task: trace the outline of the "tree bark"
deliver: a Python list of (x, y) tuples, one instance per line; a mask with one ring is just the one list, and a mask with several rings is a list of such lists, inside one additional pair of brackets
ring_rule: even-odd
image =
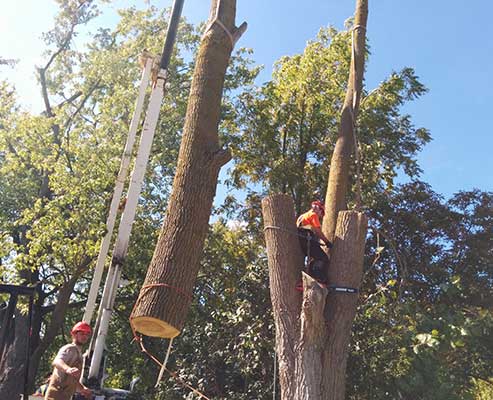
[(23, 390), (26, 360), (26, 353), (28, 325), (28, 320), (27, 316), (23, 315), (16, 309), (14, 316), (13, 329), (8, 338), (11, 344), (6, 348), (2, 358), (1, 372), (0, 377), (0, 399), (10, 399), (15, 400), (20, 399)]
[(276, 330), (276, 352), (279, 362), (279, 374), (282, 400), (323, 400), (323, 350), (327, 340), (327, 330), (324, 312), (328, 290), (322, 287), (308, 275), (303, 274), (303, 297), (295, 289), (296, 282), (300, 279), (303, 265), (303, 258), (297, 235), (293, 200), (289, 195), (277, 194), (263, 198), (262, 207), (269, 271), (271, 299)]
[(301, 334), (297, 351), (297, 366), (296, 377), (297, 381), (296, 385), (297, 395), (295, 398), (302, 400), (322, 399), (322, 379), (323, 373), (322, 354), (326, 339), (327, 333), (323, 310), (325, 306), (328, 290), (319, 286), (320, 285), (308, 275), (303, 274), (303, 301), (301, 313)]
[(29, 387), (33, 390), (37, 370), (41, 359), (45, 352), (56, 337), (63, 325), (66, 313), (69, 307), (70, 297), (72, 294), (76, 283), (79, 277), (78, 274), (68, 281), (60, 288), (50, 322), (46, 327), (44, 335), (42, 339), (36, 347), (32, 349), (30, 360), (29, 377)]
[[(358, 298), (358, 294), (345, 294), (332, 291), (328, 297), (324, 312), (327, 323), (327, 342), (322, 355), (322, 362), (324, 370), (323, 381), (323, 400), (344, 400), (345, 392), (345, 376), (349, 342), (353, 320), (356, 312)], [(332, 285), (355, 288), (360, 288), (363, 271), (363, 264), (367, 227), (367, 218), (364, 213), (353, 211), (341, 211), (339, 215), (335, 236), (333, 252), (328, 277)]]
[[(303, 297), (293, 289), (300, 276), (303, 259), (296, 233), (294, 207), (291, 196), (277, 194), (263, 198), (262, 207), (269, 271), (271, 299), (276, 330), (276, 352), (279, 362), (279, 375), (282, 400), (343, 400), (345, 392), (345, 372), (349, 341), (352, 323), (356, 310), (358, 295), (337, 293), (322, 287), (308, 275), (303, 274)], [(351, 211), (340, 212), (334, 244), (329, 280), (332, 285), (359, 288), (362, 276), (367, 224), (367, 217), (362, 213)]]
[(270, 291), (276, 330), (276, 352), (279, 363), (279, 375), (281, 391), (281, 398), (285, 400), (297, 398), (296, 393), (297, 377), (295, 352), (300, 331), (300, 318), (301, 296), (295, 289), (296, 283), (300, 276), (300, 272), (303, 265), (303, 257), (296, 233), (294, 206), (291, 196), (281, 194), (266, 197), (262, 201), (262, 209), (269, 269)]
[[(293, 203), (279, 196), (270, 196), (263, 200), (263, 211), (266, 228), (271, 224), (279, 227), (267, 229), (266, 238), (273, 310), (276, 327), (276, 348), (279, 360), (281, 393), (282, 400), (343, 400), (345, 395), (345, 378), (349, 339), (358, 299), (357, 294), (343, 294), (330, 289), (329, 294), (308, 276), (304, 276), (304, 290), (300, 316), (301, 325), (297, 322), (293, 324), (296, 316), (296, 296), (290, 288), (290, 273), (296, 275), (296, 257), (292, 254), (300, 251), (299, 247), (287, 232), (294, 231)], [(322, 230), (334, 244), (331, 254), (331, 261), (328, 278), (331, 286), (344, 286), (358, 289), (361, 283), (367, 224), (366, 215), (355, 211), (345, 211), (351, 159), (355, 146), (355, 122), (359, 105), (363, 81), (368, 0), (357, 0), (350, 73), (347, 92), (343, 107), (337, 142), (332, 156), (326, 200), (326, 214)], [(295, 367), (293, 383), (293, 363)], [(286, 306), (292, 304), (292, 310)], [(273, 218), (276, 213), (282, 214)]]
[(332, 241), (337, 224), (338, 212), (346, 209), (346, 199), (348, 188), (350, 165), (355, 143), (355, 123), (359, 106), (363, 82), (365, 54), (366, 29), (368, 13), (368, 0), (357, 0), (353, 32), (353, 46), (348, 83), (345, 100), (342, 108), (337, 140), (331, 160), (327, 190), (325, 200), (325, 215), (323, 227), (324, 234)]
[[(193, 289), (197, 275), (220, 168), (231, 159), (230, 153), (220, 147), (218, 136), (221, 100), (225, 75), (234, 43), (246, 29), (245, 23), (239, 28), (235, 28), (236, 0), (212, 0), (209, 24), (199, 49), (191, 89), (175, 178), (167, 212), (150, 266), (141, 292), (131, 316), (131, 323), (133, 328), (144, 335), (169, 338), (177, 336), (183, 327), (191, 301)], [(215, 22), (216, 16), (219, 22)]]
[[(345, 286), (359, 288), (361, 282), (367, 224), (367, 219), (364, 214), (352, 211), (346, 213), (346, 206), (351, 158), (356, 145), (356, 136), (355, 129), (363, 82), (366, 44), (366, 29), (368, 13), (368, 0), (357, 0), (354, 24), (351, 63), (346, 95), (342, 110), (338, 136), (332, 157), (325, 203), (326, 214), (322, 227), (324, 234), (334, 243), (328, 276), (331, 284), (338, 286)], [(328, 299), (325, 311), (325, 317), (327, 321), (327, 344), (323, 353), (323, 398), (327, 400), (343, 400), (345, 395), (346, 366), (351, 328), (357, 305), (357, 295), (332, 292)]]
[[(22, 314), (17, 310), (15, 314), (14, 329), (11, 334), (10, 342), (7, 348), (0, 367), (0, 399), (15, 399), (14, 394), (18, 396), (22, 393), (24, 380), (25, 370), (28, 323), (28, 316)], [(36, 345), (32, 345), (30, 350), (31, 352), (29, 368), (28, 387), (29, 391), (34, 391), (35, 378), (41, 358), (46, 350), (53, 341), (62, 326), (71, 295), (77, 279), (74, 277), (63, 285), (58, 294), (51, 320), (47, 327), (42, 340)], [(39, 332), (33, 329), (32, 336), (39, 339)]]

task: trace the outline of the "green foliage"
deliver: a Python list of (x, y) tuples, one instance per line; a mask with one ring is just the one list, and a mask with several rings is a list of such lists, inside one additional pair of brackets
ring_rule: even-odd
[[(250, 183), (254, 184), (257, 192), (279, 192), (292, 194), (298, 212), (315, 197), (322, 197), (325, 192), (331, 153), (336, 140), (341, 108), (345, 94), (350, 61), (350, 31), (339, 32), (332, 28), (321, 29), (316, 41), (309, 42), (302, 54), (281, 58), (276, 64), (271, 81), (242, 95), (238, 105), (237, 132), (231, 139), (235, 160), (230, 183), (237, 188), (244, 188)], [(401, 168), (410, 177), (418, 177), (420, 170), (416, 161), (416, 155), (423, 145), (431, 139), (424, 128), (415, 129), (409, 116), (401, 112), (404, 103), (417, 99), (426, 91), (410, 67), (393, 74), (362, 100), (358, 121), (358, 137), (362, 161), (362, 182), (368, 205), (372, 206), (373, 197), (384, 188), (392, 189), (395, 176)]]
[[(348, 398), (354, 400), (401, 399), (485, 399), (491, 397), (493, 319), (491, 314), (493, 193), (477, 191), (460, 192), (447, 202), (418, 179), (421, 171), (415, 157), (431, 137), (425, 128), (416, 128), (402, 107), (426, 93), (411, 67), (390, 75), (380, 86), (363, 96), (358, 119), (358, 137), (362, 160), (363, 197), (371, 219), (361, 299), (353, 330), (348, 368)], [(350, 56), (350, 32), (323, 28), (302, 54), (282, 58), (276, 65), (272, 80), (258, 88), (250, 86), (259, 69), (251, 63), (249, 50), (241, 49), (234, 55), (226, 77), (221, 139), (232, 147), (235, 159), (229, 184), (247, 194), (243, 204), (229, 194), (218, 210), (209, 232), (189, 318), (182, 334), (175, 342), (168, 365), (182, 379), (214, 399), (272, 399), (274, 338), (260, 207), (261, 195), (276, 190), (292, 195), (300, 212), (315, 194), (323, 195), (347, 80)], [(6, 83), (0, 83), (0, 273), (4, 281), (42, 281), (39, 331), (43, 334), (52, 317), (47, 307), (54, 305), (59, 288), (72, 278), (78, 279), (71, 301), (76, 305), (84, 304), (91, 270), (105, 226), (107, 210), (133, 108), (140, 74), (138, 58), (144, 48), (156, 54), (160, 52), (168, 14), (152, 8), (121, 10), (119, 25), (113, 30), (99, 28), (81, 52), (73, 48), (70, 33), (100, 14), (94, 3), (63, 0), (55, 29), (46, 35), (47, 50), (46, 87), (50, 108), (38, 116), (19, 110), (14, 90)], [(132, 378), (139, 376), (138, 397), (144, 399), (181, 399), (195, 396), (176, 380), (167, 375), (158, 390), (153, 389), (159, 368), (132, 341), (128, 318), (151, 258), (173, 178), (200, 29), (185, 22), (181, 24), (171, 66), (168, 93), (164, 101), (123, 275), (128, 284), (120, 290), (107, 342), (109, 349), (107, 386), (127, 388)], [(68, 340), (68, 327), (81, 316), (80, 306), (68, 309), (61, 335), (56, 337), (43, 358), (38, 376), (43, 377), (57, 348)], [(146, 347), (161, 360), (169, 343), (145, 338)], [(399, 171), (412, 180), (406, 185), (394, 184)]]
[[(144, 49), (158, 55), (161, 50), (170, 10), (160, 12), (152, 6), (142, 11), (133, 8), (120, 11), (120, 21), (114, 30), (100, 28), (79, 51), (72, 47), (74, 37), (85, 24), (100, 14), (95, 2), (59, 1), (60, 11), (56, 18), (56, 27), (44, 36), (47, 47), (45, 66), (38, 70), (46, 108), (40, 116), (22, 112), (16, 107), (15, 92), (5, 83), (1, 83), (0, 132), (0, 275), (4, 282), (40, 282), (42, 286), (37, 301), (36, 318), (41, 340), (52, 318), (48, 309), (56, 303), (59, 290), (72, 281), (78, 282), (70, 298), (75, 305), (84, 303), (94, 262), (105, 230), (105, 221), (124, 142), (130, 123), (141, 73), (138, 58)], [(142, 357), (138, 347), (130, 345), (132, 339), (127, 320), (151, 258), (157, 233), (165, 210), (176, 162), (193, 67), (193, 56), (198, 46), (201, 30), (184, 21), (180, 25), (170, 68), (170, 77), (139, 206), (123, 277), (130, 283), (119, 292), (119, 300), (109, 339), (110, 354), (108, 365), (111, 376), (107, 383), (124, 387), (150, 363)], [(225, 112), (241, 88), (255, 78), (257, 71), (248, 59), (250, 51), (243, 49), (234, 54), (225, 86)], [(43, 375), (57, 347), (69, 337), (52, 342), (40, 369)], [(64, 330), (82, 316), (79, 308), (67, 311)], [(126, 368), (130, 352), (134, 360), (134, 368)], [(121, 353), (121, 348), (129, 348), (129, 353)], [(229, 118), (226, 112), (225, 125)]]
[[(410, 67), (394, 73), (377, 88), (363, 96), (358, 121), (358, 136), (362, 165), (363, 199), (373, 223), (368, 244), (362, 300), (355, 324), (348, 370), (348, 396), (352, 399), (414, 398), (433, 399), (470, 399), (474, 389), (472, 383), (475, 375), (488, 380), (493, 372), (486, 364), (491, 355), (490, 303), (485, 299), (491, 298), (491, 236), (492, 194), (478, 191), (458, 194), (447, 203), (427, 185), (416, 180), (421, 172), (415, 156), (431, 138), (426, 129), (414, 127), (410, 116), (402, 113), (404, 105), (427, 92)], [(282, 58), (276, 65), (272, 80), (258, 89), (247, 92), (240, 99), (236, 135), (231, 139), (236, 161), (232, 169), (231, 186), (248, 190), (244, 211), (236, 214), (246, 220), (252, 235), (262, 235), (258, 209), (260, 197), (267, 192), (284, 192), (292, 195), (299, 213), (314, 196), (324, 194), (332, 149), (335, 141), (340, 109), (345, 91), (349, 65), (350, 33), (322, 30), (317, 40), (308, 44), (303, 54)], [(412, 179), (408, 185), (395, 185), (395, 179), (399, 173)], [(229, 199), (225, 211), (239, 206)], [(473, 324), (475, 335), (466, 336)], [(454, 304), (461, 304), (463, 308), (455, 309)], [(354, 170), (351, 179), (355, 182)]]
[[(376, 263), (367, 259), (363, 297), (353, 332), (353, 346), (348, 368), (351, 399), (411, 398), (436, 399), (473, 399), (477, 390), (474, 384), (475, 379), (489, 380), (493, 373), (490, 361), (492, 355), (492, 317), (490, 303), (492, 287), (481, 282), (491, 281), (491, 271), (484, 267), (491, 258), (491, 247), (487, 232), (491, 232), (492, 193), (476, 191), (459, 193), (446, 203), (425, 184), (418, 182), (395, 188), (380, 208), (373, 209), (379, 231), (388, 232), (379, 244), (389, 250), (382, 253)], [(374, 236), (369, 242), (368, 254), (374, 253)], [(479, 288), (465, 287), (463, 282), (474, 282)], [(472, 244), (472, 249), (465, 248), (465, 242)], [(490, 250), (481, 252), (475, 249)]]

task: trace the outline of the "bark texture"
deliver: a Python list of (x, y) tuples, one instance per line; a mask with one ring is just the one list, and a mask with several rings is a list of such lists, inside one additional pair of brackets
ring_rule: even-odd
[(24, 316), (16, 309), (14, 316), (13, 329), (7, 333), (6, 341), (7, 345), (3, 355), (0, 367), (1, 372), (0, 379), (0, 391), (1, 399), (19, 399), (23, 391), (25, 372), (27, 338), (28, 324), (28, 318)]
[[(169, 338), (179, 334), (184, 324), (191, 301), (193, 289), (197, 275), (220, 168), (230, 160), (230, 152), (221, 148), (218, 138), (218, 128), (223, 87), (225, 75), (234, 43), (231, 39), (238, 39), (246, 27), (245, 23), (239, 28), (235, 28), (236, 0), (213, 0), (211, 7), (210, 28), (206, 31), (199, 49), (191, 88), (176, 173), (167, 212), (150, 266), (142, 289), (131, 317), (131, 324), (135, 330), (145, 335)], [(212, 23), (217, 16), (220, 23)], [(230, 37), (224, 28), (231, 32)]]
[[(323, 400), (343, 400), (345, 395), (345, 378), (348, 349), (352, 326), (357, 307), (358, 295), (330, 292), (325, 307), (325, 318), (327, 322), (327, 340), (322, 357), (322, 362), (325, 373), (323, 375)], [(341, 211), (339, 216), (335, 234), (333, 253), (329, 270), (329, 281), (332, 285), (356, 288), (360, 287), (363, 271), (363, 264), (367, 227), (367, 217), (362, 213), (354, 211)]]
[[(303, 259), (296, 232), (293, 200), (288, 195), (278, 194), (263, 198), (262, 207), (269, 271), (271, 299), (276, 329), (276, 351), (279, 362), (279, 374), (282, 400), (343, 400), (345, 392), (345, 373), (349, 339), (358, 299), (358, 294), (349, 294), (335, 293), (322, 287), (308, 275), (303, 274), (303, 296), (293, 289), (300, 276)], [(361, 282), (367, 225), (367, 217), (362, 213), (351, 211), (343, 211), (340, 215), (337, 227), (329, 276), (331, 285), (359, 288)]]
[(279, 362), (279, 374), (282, 400), (318, 400), (325, 399), (323, 389), (324, 374), (330, 373), (323, 368), (323, 354), (327, 341), (327, 326), (324, 314), (328, 290), (322, 287), (308, 275), (303, 274), (303, 296), (295, 288), (296, 283), (301, 277), (301, 271), (303, 264), (303, 257), (296, 232), (294, 206), (292, 197), (282, 194), (267, 196), (262, 202), (262, 208), (269, 269), (271, 299), (276, 329), (276, 352)]
[(297, 394), (296, 398), (301, 400), (322, 399), (322, 377), (324, 373), (322, 363), (322, 354), (325, 343), (326, 335), (326, 326), (323, 312), (325, 307), (328, 290), (320, 287), (320, 285), (308, 275), (303, 274), (303, 300), (301, 314), (301, 328), (300, 339), (297, 346), (297, 370), (296, 377), (297, 381), (296, 386)]
[(281, 400), (296, 399), (297, 372), (296, 367), (296, 358), (295, 354), (300, 330), (300, 319), (301, 295), (295, 289), (297, 281), (300, 277), (300, 272), (303, 265), (303, 257), (296, 232), (294, 205), (291, 197), (283, 194), (276, 194), (262, 199), (262, 208), (269, 269), (270, 291), (276, 330), (276, 351), (279, 367), (279, 376), (281, 391)]
[(345, 100), (342, 108), (337, 140), (331, 161), (328, 184), (325, 200), (325, 207), (326, 215), (324, 219), (323, 230), (324, 234), (331, 240), (333, 239), (339, 211), (346, 209), (346, 199), (348, 188), (350, 165), (355, 143), (355, 123), (358, 112), (363, 82), (365, 54), (366, 29), (368, 13), (368, 0), (357, 0), (353, 32), (353, 49), (350, 67), (350, 72)]
[[(300, 253), (299, 246), (287, 231), (294, 231), (293, 204), (288, 196), (276, 195), (263, 199), (263, 211), (265, 224), (278, 226), (283, 229), (267, 229), (265, 233), (270, 275), (271, 296), (276, 327), (276, 350), (279, 357), (281, 394), (282, 400), (343, 400), (345, 395), (345, 378), (349, 339), (358, 299), (358, 294), (345, 294), (329, 290), (329, 294), (308, 276), (304, 276), (304, 293), (298, 321), (296, 313), (298, 294), (292, 290), (290, 274), (295, 273), (297, 260), (293, 255), (293, 251)], [(328, 276), (330, 285), (359, 288), (361, 283), (367, 223), (365, 214), (355, 211), (345, 211), (351, 159), (355, 146), (355, 122), (360, 100), (363, 78), (368, 0), (357, 0), (354, 28), (354, 43), (348, 87), (343, 107), (337, 141), (332, 158), (325, 203), (326, 213), (322, 231), (334, 243)], [(294, 384), (292, 370), (295, 365)]]

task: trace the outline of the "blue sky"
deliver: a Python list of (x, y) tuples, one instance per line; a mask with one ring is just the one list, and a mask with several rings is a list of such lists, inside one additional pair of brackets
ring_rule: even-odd
[[(428, 87), (429, 93), (405, 109), (410, 113), (416, 126), (423, 126), (430, 130), (433, 140), (418, 157), (424, 172), (422, 178), (432, 185), (433, 189), (447, 197), (457, 191), (475, 188), (493, 191), (493, 141), (492, 128), (493, 112), (489, 109), (493, 101), (493, 26), (489, 18), (493, 13), (493, 2), (485, 0), (416, 0), (411, 2), (400, 0), (369, 0), (368, 36), (372, 53), (366, 70), (366, 87), (368, 91), (374, 88), (392, 72), (408, 66), (413, 67), (423, 83)], [(320, 27), (330, 25), (342, 29), (345, 20), (354, 13), (355, 0), (237, 0), (237, 25), (246, 20), (250, 26), (237, 45), (253, 48), (255, 61), (266, 66), (259, 82), (269, 79), (273, 63), (283, 55), (291, 55), (302, 51), (307, 41), (315, 37)], [(8, 79), (15, 84), (26, 108), (39, 109), (40, 104), (34, 77), (34, 65), (43, 63), (41, 33), (50, 29), (57, 4), (52, 0), (16, 0), (2, 3), (0, 18), (0, 56), (20, 60), (14, 69), (0, 68), (0, 79)], [(210, 0), (185, 0), (183, 15), (193, 22), (204, 21), (208, 15)], [(147, 5), (143, 0), (127, 1), (115, 1), (100, 22), (104, 24), (114, 23), (114, 9), (133, 4), (143, 7)], [(160, 7), (171, 6), (172, 0), (149, 0), (150, 4)]]

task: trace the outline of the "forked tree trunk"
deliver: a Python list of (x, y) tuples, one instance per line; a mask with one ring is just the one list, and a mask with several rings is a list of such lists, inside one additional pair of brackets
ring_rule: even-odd
[[(301, 251), (296, 233), (293, 199), (286, 195), (278, 194), (265, 197), (262, 202), (262, 208), (269, 269), (271, 298), (276, 329), (276, 351), (279, 362), (279, 371), (282, 400), (342, 400), (344, 395), (345, 379), (345, 366), (349, 337), (357, 302), (357, 294), (335, 294), (322, 287), (307, 275), (303, 274), (303, 296), (295, 290), (295, 284), (301, 278), (303, 262)], [(339, 286), (358, 288), (361, 280), (366, 230), (366, 217), (362, 213), (347, 211), (342, 213), (337, 227), (333, 252), (334, 268), (330, 270), (329, 277), (330, 282)]]
[(342, 109), (337, 141), (332, 155), (327, 190), (325, 200), (325, 216), (322, 229), (325, 235), (332, 241), (336, 227), (339, 211), (347, 209), (346, 200), (348, 188), (350, 166), (355, 142), (355, 122), (358, 112), (363, 82), (365, 54), (366, 28), (368, 13), (368, 0), (357, 0), (353, 32), (353, 46), (348, 83), (345, 100)]
[[(241, 35), (246, 28), (245, 22), (240, 28), (235, 28), (236, 0), (213, 0), (208, 28), (202, 40), (197, 57), (189, 99), (176, 173), (167, 212), (151, 263), (142, 289), (131, 317), (131, 324), (135, 330), (145, 335), (170, 338), (179, 334), (184, 324), (191, 301), (194, 284), (197, 276), (213, 200), (216, 189), (219, 170), (230, 158), (229, 151), (222, 149), (218, 139), (218, 128), (223, 87), (225, 75), (234, 43)], [(218, 22), (213, 23), (217, 14)]]
[[(322, 289), (311, 278), (304, 276), (304, 290), (299, 322), (293, 323), (294, 313), (286, 305), (295, 304), (300, 295), (293, 291), (286, 279), (284, 286), (279, 286), (277, 277), (283, 274), (292, 274), (298, 262), (292, 254), (300, 251), (296, 240), (284, 232), (294, 231), (293, 205), (285, 198), (278, 196), (270, 196), (263, 200), (263, 213), (266, 226), (266, 243), (268, 255), (272, 302), (276, 327), (276, 348), (280, 362), (281, 400), (344, 400), (346, 365), (350, 335), (358, 298), (357, 294), (344, 294), (330, 289), (328, 298), (326, 289)], [(343, 107), (337, 142), (332, 156), (326, 200), (326, 214), (322, 231), (334, 242), (329, 272), (329, 282), (331, 286), (360, 288), (362, 271), (367, 225), (367, 219), (364, 214), (354, 211), (345, 211), (350, 165), (355, 143), (355, 123), (361, 95), (364, 69), (366, 26), (368, 11), (368, 0), (357, 0), (350, 74), (346, 96)], [(296, 384), (286, 381), (292, 377), (291, 369), (294, 363)], [(280, 212), (284, 214), (274, 219), (271, 214)], [(278, 224), (279, 228), (268, 228), (268, 224)], [(299, 250), (292, 250), (293, 245)], [(293, 218), (292, 223), (287, 220)]]
[[(325, 235), (334, 242), (329, 271), (329, 282), (334, 285), (360, 288), (362, 271), (367, 225), (367, 219), (364, 214), (354, 211), (345, 212), (351, 159), (356, 143), (356, 134), (355, 129), (363, 82), (364, 71), (366, 32), (368, 13), (368, 0), (357, 0), (353, 32), (352, 54), (347, 92), (342, 111), (338, 137), (331, 161), (326, 199), (326, 216), (323, 222), (322, 229)], [(328, 328), (328, 341), (323, 353), (323, 363), (325, 371), (323, 382), (323, 391), (327, 400), (344, 400), (346, 384), (346, 366), (349, 348), (348, 347), (352, 325), (357, 305), (358, 296), (354, 294), (341, 294), (334, 293), (329, 296), (325, 311)]]

